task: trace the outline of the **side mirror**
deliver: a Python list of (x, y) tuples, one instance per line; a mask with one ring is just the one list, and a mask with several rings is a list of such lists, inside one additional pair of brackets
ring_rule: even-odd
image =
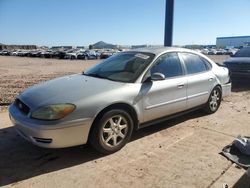
[(165, 75), (161, 73), (157, 72), (155, 73), (151, 76), (151, 80), (154, 81), (165, 80)]

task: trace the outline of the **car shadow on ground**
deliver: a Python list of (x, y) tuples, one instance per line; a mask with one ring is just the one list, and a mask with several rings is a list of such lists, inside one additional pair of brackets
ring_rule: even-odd
[[(48, 149), (37, 147), (26, 141), (18, 135), (13, 126), (8, 128), (0, 129), (0, 186), (9, 185), (11, 184), (14, 185), (18, 182), (24, 180), (40, 175), (79, 165), (90, 161), (94, 161), (99, 158), (106, 156), (98, 153), (88, 145), (74, 147), (70, 148), (58, 149)], [(141, 129), (135, 132), (131, 138), (131, 142), (141, 138), (155, 133), (164, 129), (166, 129), (176, 125), (182, 122), (205, 115), (202, 111), (196, 111), (189, 114), (161, 123), (156, 124), (152, 126)]]

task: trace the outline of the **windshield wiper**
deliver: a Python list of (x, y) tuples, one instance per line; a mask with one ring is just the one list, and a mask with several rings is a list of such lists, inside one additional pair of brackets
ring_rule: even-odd
[(113, 81), (115, 81), (107, 77), (100, 75), (96, 73), (91, 73), (87, 74), (83, 73), (83, 75), (84, 75), (97, 78), (105, 79)]

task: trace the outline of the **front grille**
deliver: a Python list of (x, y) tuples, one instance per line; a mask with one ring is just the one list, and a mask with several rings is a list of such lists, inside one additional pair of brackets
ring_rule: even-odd
[(14, 103), (17, 108), (23, 113), (26, 115), (30, 112), (30, 108), (19, 99), (16, 99)]

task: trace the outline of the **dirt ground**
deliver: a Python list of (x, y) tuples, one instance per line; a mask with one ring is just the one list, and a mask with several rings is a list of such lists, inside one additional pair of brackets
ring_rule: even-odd
[[(13, 187), (113, 187), (208, 187), (222, 187), (224, 183), (231, 187), (249, 187), (250, 182), (246, 175), (244, 170), (239, 168), (219, 154), (224, 146), (230, 143), (239, 135), (250, 136), (250, 91), (249, 82), (234, 87), (232, 95), (224, 99), (218, 112), (212, 115), (207, 115), (199, 111), (142, 129), (134, 133), (131, 141), (120, 151), (114, 154), (107, 156), (100, 155), (87, 145), (63, 149), (45, 149), (34, 146), (18, 136), (10, 122), (7, 112), (0, 112), (0, 186)], [(2, 99), (2, 103), (11, 101), (16, 93), (32, 84), (65, 74), (78, 73), (97, 62), (93, 61), (78, 61), (7, 57), (0, 57), (0, 95)], [(222, 56), (212, 57), (218, 63), (227, 57)], [(12, 87), (14, 95), (6, 100), (12, 92)]]
[(99, 61), (94, 60), (90, 61), (78, 60), (71, 61), (71, 60), (44, 59), (40, 58), (26, 58), (16, 57), (0, 56), (0, 104), (11, 103), (14, 99), (17, 94), (28, 87), (40, 82), (46, 81), (59, 76), (77, 73), (80, 73), (88, 67), (92, 66)]

